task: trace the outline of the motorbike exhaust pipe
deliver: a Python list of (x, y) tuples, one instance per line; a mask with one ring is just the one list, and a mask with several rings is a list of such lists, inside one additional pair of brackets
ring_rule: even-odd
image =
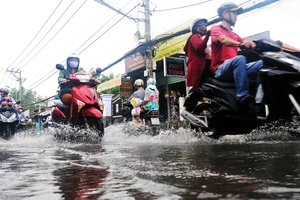
[[(208, 128), (207, 117), (205, 116), (198, 116), (191, 113), (185, 110), (182, 110), (181, 115), (184, 118), (188, 121), (193, 125), (197, 127), (206, 128)], [(203, 120), (201, 119), (199, 118), (203, 118)]]

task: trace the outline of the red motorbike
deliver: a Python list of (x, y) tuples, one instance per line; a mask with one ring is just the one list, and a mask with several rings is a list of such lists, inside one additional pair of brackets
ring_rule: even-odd
[[(103, 104), (102, 100), (100, 96), (97, 92), (95, 88), (96, 84), (94, 77), (84, 72), (78, 72), (67, 76), (67, 83), (61, 83), (61, 87), (65, 84), (71, 87), (72, 98), (72, 102), (71, 106), (66, 105), (59, 101), (57, 102), (52, 111), (52, 121), (58, 123), (71, 123), (72, 127), (88, 128), (92, 129), (98, 132), (98, 136), (102, 137), (104, 133), (103, 114)], [(59, 70), (65, 70), (62, 64), (57, 64), (56, 67)], [(95, 70), (98, 75), (102, 70), (99, 68)]]

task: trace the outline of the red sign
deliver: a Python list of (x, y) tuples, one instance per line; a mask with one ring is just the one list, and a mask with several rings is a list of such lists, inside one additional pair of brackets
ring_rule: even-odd
[(136, 54), (130, 56), (126, 58), (125, 59), (125, 72), (128, 73), (134, 71), (138, 69), (143, 68), (146, 66), (146, 59), (144, 55), (143, 57), (140, 53), (136, 53)]

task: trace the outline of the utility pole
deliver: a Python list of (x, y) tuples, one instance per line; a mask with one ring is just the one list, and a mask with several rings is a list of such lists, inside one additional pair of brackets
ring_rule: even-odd
[[(5, 71), (12, 73), (12, 74), (16, 79), (17, 82), (19, 82), (19, 99), (17, 100), (22, 101), (22, 81), (21, 74), (21, 70), (14, 71), (12, 68), (12, 70), (8, 70), (8, 69)], [(16, 76), (16, 74), (19, 74), (19, 76)]]
[[(149, 0), (143, 0), (144, 9), (145, 25), (145, 40), (146, 44), (147, 42), (151, 41), (151, 37), (150, 22), (150, 13)], [(146, 50), (146, 68), (148, 77), (153, 77), (152, 57), (152, 47), (148, 47)]]

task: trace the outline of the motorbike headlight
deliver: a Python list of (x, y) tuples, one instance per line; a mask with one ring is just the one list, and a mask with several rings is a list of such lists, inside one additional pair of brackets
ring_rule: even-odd
[(294, 59), (286, 58), (281, 58), (279, 59), (289, 64), (295, 69), (299, 72), (300, 72), (300, 61)]
[(85, 106), (85, 103), (79, 100), (77, 100), (78, 113), (79, 113), (81, 109)]
[(76, 76), (79, 80), (81, 82), (89, 82), (90, 80), (90, 76), (88, 75), (76, 75)]

